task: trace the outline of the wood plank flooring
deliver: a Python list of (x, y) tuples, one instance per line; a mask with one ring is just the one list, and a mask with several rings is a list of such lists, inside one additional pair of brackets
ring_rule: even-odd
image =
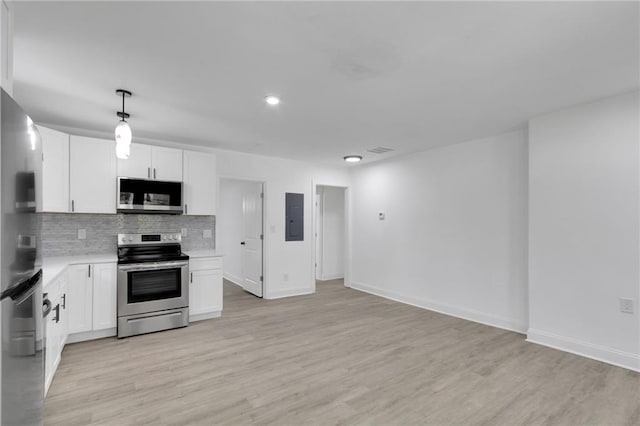
[(419, 424), (452, 425), (640, 425), (640, 374), (526, 342), (522, 335), (424, 310), (343, 287), (342, 281), (318, 282), (316, 294), (270, 301), (257, 298), (226, 282), (223, 317), (192, 324), (187, 328), (118, 340), (114, 338), (68, 345), (46, 401), (45, 425), (136, 425), (353, 424), (400, 425)]

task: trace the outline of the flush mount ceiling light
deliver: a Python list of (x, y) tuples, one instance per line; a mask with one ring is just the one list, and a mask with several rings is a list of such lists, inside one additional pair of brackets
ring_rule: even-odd
[(132, 139), (132, 132), (130, 127), (126, 120), (131, 115), (125, 112), (125, 97), (131, 97), (132, 93), (129, 91), (121, 89), (117, 89), (116, 94), (122, 97), (122, 111), (117, 111), (117, 116), (122, 118), (115, 129), (116, 152), (116, 156), (121, 159), (128, 159), (130, 154), (130, 147)]
[(344, 161), (351, 163), (355, 163), (360, 162), (363, 158), (362, 156), (356, 155), (349, 155), (344, 157)]
[(273, 106), (278, 105), (280, 102), (280, 98), (276, 96), (272, 95), (270, 95), (265, 97), (265, 102), (270, 105)]

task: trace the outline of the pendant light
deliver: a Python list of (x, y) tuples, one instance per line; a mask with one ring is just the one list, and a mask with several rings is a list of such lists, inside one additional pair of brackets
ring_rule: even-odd
[(133, 94), (129, 91), (117, 88), (116, 93), (118, 96), (122, 96), (122, 111), (117, 111), (117, 116), (121, 118), (121, 120), (115, 128), (116, 156), (121, 159), (128, 159), (130, 154), (130, 148), (132, 137), (132, 132), (130, 127), (126, 120), (131, 115), (125, 112), (125, 97), (129, 97)]

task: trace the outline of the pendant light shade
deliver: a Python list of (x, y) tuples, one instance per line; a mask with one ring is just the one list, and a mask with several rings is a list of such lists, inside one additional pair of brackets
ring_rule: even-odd
[(116, 154), (118, 158), (123, 159), (128, 159), (130, 154), (130, 148), (132, 137), (132, 133), (130, 127), (126, 121), (122, 120), (117, 126), (115, 130), (116, 150)]
[(115, 130), (116, 149), (116, 153), (119, 158), (126, 159), (129, 157), (130, 147), (132, 136), (131, 128), (125, 120), (120, 121)]
[(118, 96), (122, 96), (122, 111), (117, 112), (117, 114), (121, 119), (115, 129), (116, 152), (116, 156), (121, 159), (128, 159), (130, 154), (130, 147), (132, 139), (132, 132), (130, 127), (126, 120), (130, 115), (125, 112), (125, 96), (131, 96), (131, 92), (120, 89), (115, 91)]

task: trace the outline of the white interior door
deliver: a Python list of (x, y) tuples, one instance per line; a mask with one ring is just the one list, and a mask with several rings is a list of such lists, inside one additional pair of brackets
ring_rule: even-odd
[(243, 210), (244, 234), (242, 242), (242, 264), (243, 278), (242, 287), (247, 291), (259, 297), (263, 297), (262, 272), (262, 256), (263, 246), (262, 242), (263, 228), (262, 209), (263, 211), (262, 187), (261, 183), (254, 186), (243, 195)]

